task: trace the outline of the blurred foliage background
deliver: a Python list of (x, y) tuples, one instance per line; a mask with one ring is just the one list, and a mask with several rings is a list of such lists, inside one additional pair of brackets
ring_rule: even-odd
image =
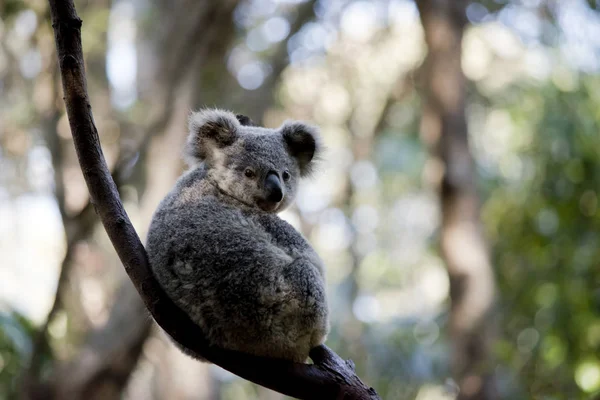
[[(153, 210), (183, 170), (180, 154), (189, 110), (205, 106), (227, 107), (273, 128), (288, 118), (308, 120), (321, 127), (327, 149), (319, 173), (303, 185), (296, 205), (282, 215), (309, 238), (326, 262), (333, 325), (327, 344), (343, 357), (355, 360), (358, 374), (385, 399), (590, 399), (600, 397), (600, 214), (597, 195), (600, 187), (600, 14), (597, 1), (569, 0), (410, 1), (292, 0), (76, 0), (83, 23), (82, 34), (91, 101), (106, 158), (137, 230), (144, 238)], [(119, 399), (279, 399), (284, 397), (244, 381), (215, 366), (196, 362), (180, 353), (151, 322), (94, 214), (73, 148), (63, 102), (47, 1), (3, 0), (0, 9), (0, 399)]]

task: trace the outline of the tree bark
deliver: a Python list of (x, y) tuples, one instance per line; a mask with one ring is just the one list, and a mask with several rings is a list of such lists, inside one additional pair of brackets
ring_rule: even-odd
[(199, 329), (166, 295), (152, 276), (145, 250), (123, 207), (115, 184), (111, 177), (102, 152), (97, 131), (93, 119), (87, 91), (80, 32), (82, 23), (77, 14), (72, 0), (49, 0), (68, 117), (79, 161), (90, 193), (90, 197), (114, 247), (124, 265), (126, 271), (154, 319), (169, 335), (192, 355), (198, 355), (248, 380), (288, 395), (303, 399), (378, 399), (376, 392), (362, 383), (354, 373), (353, 363), (344, 361), (325, 346), (320, 346), (312, 350), (310, 356), (316, 365), (300, 364), (239, 353), (210, 346)]
[(473, 160), (469, 148), (465, 110), (466, 98), (466, 80), (461, 67), (461, 52), (463, 32), (467, 22), (465, 9), (468, 2), (464, 0), (417, 0), (429, 52), (424, 65), (424, 87), (426, 98), (423, 110), (421, 132), (423, 140), (431, 149), (432, 159), (430, 164), (435, 172), (433, 182), (439, 192), (442, 214), (441, 237), (441, 254), (446, 264), (450, 279), (451, 308), (450, 313), (450, 336), (453, 347), (451, 362), (452, 372), (460, 387), (459, 400), (488, 400), (497, 398), (494, 386), (491, 344), (494, 334), (492, 311), (495, 295), (495, 282), (489, 252), (481, 229), (479, 215), (479, 200), (476, 190)]

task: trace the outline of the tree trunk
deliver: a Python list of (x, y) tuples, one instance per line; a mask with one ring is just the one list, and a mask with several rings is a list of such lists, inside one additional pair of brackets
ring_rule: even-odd
[(451, 362), (452, 372), (460, 388), (459, 400), (488, 400), (497, 398), (493, 382), (491, 343), (495, 333), (491, 314), (495, 296), (495, 282), (488, 249), (481, 229), (479, 215), (479, 200), (476, 192), (474, 164), (469, 149), (465, 110), (466, 80), (461, 67), (461, 47), (466, 18), (465, 11), (467, 0), (418, 0), (418, 5), (429, 51), (424, 67), (424, 88), (426, 97), (423, 110), (421, 132), (424, 142), (430, 147), (432, 159), (430, 164), (437, 173), (432, 180), (440, 195), (442, 215), (441, 238), (441, 254), (446, 263), (450, 279), (451, 312), (450, 317), (450, 335), (453, 347)]
[[(54, 382), (53, 393), (56, 399), (71, 399), (108, 400), (121, 398), (121, 393), (129, 378), (137, 362), (150, 329), (151, 323), (144, 305), (137, 294), (131, 282), (124, 280), (120, 289), (106, 325), (99, 329), (90, 333), (83, 347), (75, 358), (61, 367)], [(46, 394), (43, 398), (50, 398)]]

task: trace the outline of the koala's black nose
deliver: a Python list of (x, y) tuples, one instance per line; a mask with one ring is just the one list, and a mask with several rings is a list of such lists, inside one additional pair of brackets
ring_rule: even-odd
[(267, 176), (265, 182), (265, 187), (267, 194), (267, 201), (278, 203), (283, 199), (283, 191), (281, 183), (279, 178), (277, 174), (271, 171)]

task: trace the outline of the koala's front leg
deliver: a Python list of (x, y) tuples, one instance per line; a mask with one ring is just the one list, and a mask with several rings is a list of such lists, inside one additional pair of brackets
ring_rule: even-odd
[(324, 271), (323, 262), (303, 235), (287, 222), (275, 215), (267, 214), (259, 217), (258, 221), (263, 228), (272, 238), (274, 244), (285, 252), (291, 257), (295, 259), (303, 258), (307, 260), (318, 269), (322, 276), (324, 276)]

